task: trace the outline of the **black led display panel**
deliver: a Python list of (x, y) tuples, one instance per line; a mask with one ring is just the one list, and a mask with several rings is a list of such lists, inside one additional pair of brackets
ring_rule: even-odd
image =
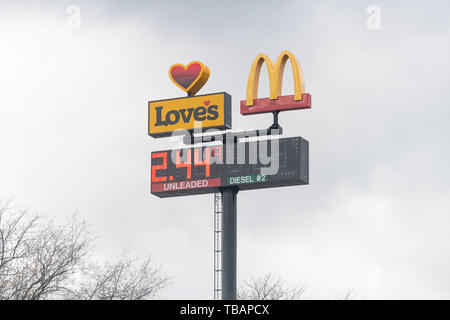
[(293, 137), (274, 140), (255, 141), (238, 143), (229, 143), (222, 145), (194, 147), (181, 149), (152, 152), (151, 187), (151, 193), (159, 197), (169, 197), (218, 192), (220, 188), (234, 186), (240, 190), (245, 190), (309, 184), (309, 152), (308, 141), (300, 137)]

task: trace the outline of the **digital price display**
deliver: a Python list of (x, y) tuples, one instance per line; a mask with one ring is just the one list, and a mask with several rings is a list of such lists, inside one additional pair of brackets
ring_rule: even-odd
[[(209, 146), (194, 147), (183, 149), (152, 152), (151, 167), (151, 193), (159, 197), (169, 197), (218, 192), (221, 187), (236, 186), (239, 190), (243, 190), (309, 184), (309, 154), (308, 141), (300, 137), (279, 139), (272, 141), (256, 141)], [(278, 147), (273, 147), (276, 142)], [(270, 169), (270, 172), (264, 171)]]

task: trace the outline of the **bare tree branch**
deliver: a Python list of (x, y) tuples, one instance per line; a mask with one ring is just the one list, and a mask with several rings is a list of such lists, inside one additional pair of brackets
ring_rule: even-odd
[(346, 291), (339, 293), (336, 294), (336, 299), (339, 300), (351, 300), (355, 299), (356, 295), (357, 289), (355, 286), (351, 285)]
[(69, 295), (71, 299), (96, 300), (138, 300), (154, 298), (159, 291), (167, 285), (168, 279), (159, 269), (151, 265), (151, 259), (148, 258), (138, 266), (137, 261), (128, 257), (128, 252), (124, 251), (121, 257), (116, 262), (108, 263), (103, 266), (97, 265), (91, 265), (89, 269), (84, 271), (84, 276), (79, 286), (80, 287)]
[(261, 278), (253, 279), (249, 282), (246, 281), (244, 286), (239, 290), (238, 295), (238, 299), (243, 300), (299, 300), (304, 293), (304, 289), (294, 286), (290, 287), (280, 278), (276, 277), (271, 274), (267, 274)]

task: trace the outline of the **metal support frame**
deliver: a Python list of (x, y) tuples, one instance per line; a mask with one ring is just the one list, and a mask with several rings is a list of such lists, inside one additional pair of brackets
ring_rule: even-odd
[(214, 300), (222, 300), (222, 197), (221, 193), (215, 193), (214, 196)]
[[(237, 194), (239, 190), (237, 187), (227, 187), (222, 189), (214, 195), (214, 300), (237, 300)], [(248, 137), (260, 137), (274, 135), (282, 135), (283, 131), (278, 122), (278, 117), (279, 111), (274, 111), (273, 114), (274, 123), (267, 129), (253, 130), (229, 133), (194, 136), (194, 132), (190, 131), (183, 139), (184, 144), (189, 145), (193, 145), (199, 143), (206, 143), (220, 140), (225, 147), (228, 140), (227, 134), (232, 134), (232, 143), (237, 143), (240, 139)]]
[(273, 111), (273, 123), (269, 128), (269, 130), (279, 130), (281, 135), (282, 129), (282, 128), (279, 124), (278, 120), (278, 116), (280, 111), (276, 110), (278, 111)]

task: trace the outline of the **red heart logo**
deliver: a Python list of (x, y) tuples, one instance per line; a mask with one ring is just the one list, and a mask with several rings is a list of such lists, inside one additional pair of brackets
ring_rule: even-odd
[(204, 105), (207, 106), (211, 103), (210, 102), (208, 99), (208, 101), (204, 101)]
[(199, 91), (209, 78), (209, 68), (198, 61), (195, 61), (190, 63), (187, 67), (181, 64), (176, 64), (171, 67), (169, 71), (169, 75), (172, 81), (179, 87), (183, 90), (193, 95)]
[(198, 63), (194, 63), (185, 68), (182, 66), (175, 66), (175, 67), (171, 69), (171, 73), (172, 77), (179, 85), (185, 89), (189, 88), (190, 85), (196, 80), (199, 75), (201, 71), (201, 67)]

